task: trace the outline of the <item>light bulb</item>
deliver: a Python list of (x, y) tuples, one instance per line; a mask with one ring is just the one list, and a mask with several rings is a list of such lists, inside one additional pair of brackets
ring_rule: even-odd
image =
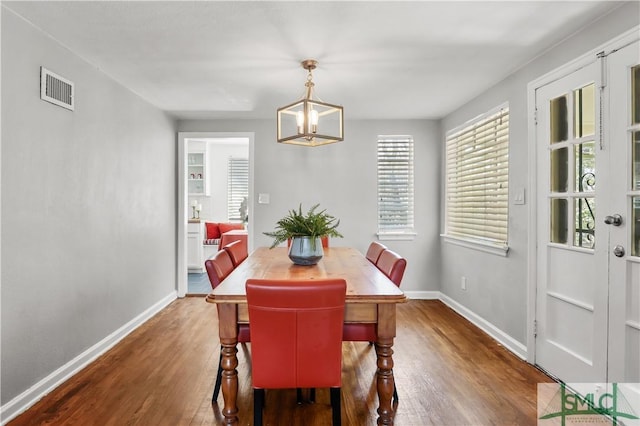
[(311, 109), (313, 110), (310, 110), (310, 123), (311, 133), (316, 133), (317, 131), (318, 122), (319, 116), (318, 117), (318, 112), (319, 111)]
[(302, 134), (304, 131), (304, 112), (302, 111), (297, 111), (296, 115), (296, 119), (298, 131), (298, 134)]

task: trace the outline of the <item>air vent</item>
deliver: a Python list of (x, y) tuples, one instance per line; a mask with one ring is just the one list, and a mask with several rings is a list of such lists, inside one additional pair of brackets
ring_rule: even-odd
[(74, 110), (74, 91), (73, 93), (74, 84), (70, 81), (50, 71), (43, 67), (41, 67), (41, 99), (54, 104), (70, 110)]

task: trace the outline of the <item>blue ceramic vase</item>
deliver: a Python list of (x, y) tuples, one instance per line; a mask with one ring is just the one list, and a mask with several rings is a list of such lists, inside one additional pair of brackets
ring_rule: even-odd
[(305, 237), (293, 237), (291, 243), (289, 250), (289, 257), (295, 265), (304, 265), (306, 266), (316, 264), (323, 258), (323, 249), (321, 239), (320, 237), (315, 238), (303, 236)]

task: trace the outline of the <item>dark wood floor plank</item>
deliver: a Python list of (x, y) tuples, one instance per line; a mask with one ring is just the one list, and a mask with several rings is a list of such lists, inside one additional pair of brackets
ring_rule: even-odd
[[(195, 426), (221, 424), (222, 394), (217, 404), (210, 404), (219, 353), (216, 309), (201, 298), (192, 297), (177, 300), (101, 357), (11, 422), (10, 426), (35, 425), (186, 425)], [(400, 399), (395, 418), (396, 425), (488, 425), (499, 424), (536, 425), (536, 385), (540, 382), (553, 382), (549, 377), (512, 354), (488, 336), (439, 301), (414, 300), (398, 306), (397, 337), (394, 346), (394, 372)], [(343, 343), (342, 417), (344, 425), (374, 425), (376, 421), (375, 352), (373, 346), (362, 342)], [(316, 403), (297, 405), (294, 390), (267, 390), (264, 425), (330, 425), (331, 411), (328, 390), (317, 390)], [(242, 424), (252, 424), (253, 395), (251, 385), (250, 345), (238, 345), (239, 375), (238, 405)]]

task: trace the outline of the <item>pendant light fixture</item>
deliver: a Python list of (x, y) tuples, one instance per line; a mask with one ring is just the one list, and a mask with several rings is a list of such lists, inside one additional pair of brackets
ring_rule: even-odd
[(312, 98), (314, 86), (312, 72), (317, 66), (318, 62), (312, 59), (308, 59), (301, 62), (302, 67), (308, 71), (304, 98), (292, 104), (277, 109), (277, 142), (282, 143), (294, 144), (313, 147), (332, 143), (344, 140), (343, 127), (343, 107), (326, 103)]

